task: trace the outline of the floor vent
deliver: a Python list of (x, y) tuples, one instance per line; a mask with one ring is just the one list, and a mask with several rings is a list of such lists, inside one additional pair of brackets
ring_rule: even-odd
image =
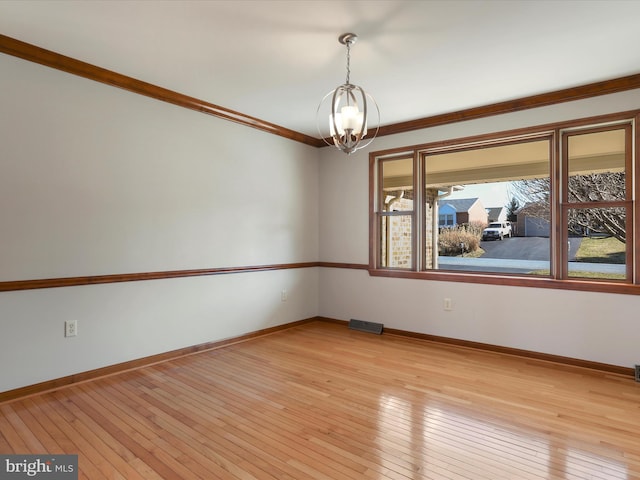
[(635, 365), (635, 378), (636, 382), (640, 382), (640, 365)]
[(351, 319), (349, 322), (349, 328), (355, 330), (371, 333), (377, 334), (381, 334), (383, 329), (383, 324), (358, 320)]

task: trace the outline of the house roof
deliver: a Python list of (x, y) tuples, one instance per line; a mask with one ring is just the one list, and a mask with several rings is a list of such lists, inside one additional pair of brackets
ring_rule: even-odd
[(480, 200), (477, 196), (476, 198), (454, 199), (445, 199), (442, 203), (445, 205), (450, 205), (454, 208), (456, 212), (466, 212), (470, 210), (474, 204)]

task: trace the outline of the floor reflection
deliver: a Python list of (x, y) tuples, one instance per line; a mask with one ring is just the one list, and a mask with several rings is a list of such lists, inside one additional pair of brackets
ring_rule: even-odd
[(483, 418), (482, 412), (475, 413), (465, 412), (461, 407), (450, 407), (441, 402), (429, 400), (425, 395), (417, 400), (393, 395), (385, 394), (380, 397), (378, 419), (379, 436), (377, 442), (380, 451), (388, 453), (380, 462), (387, 468), (413, 479), (427, 478), (510, 479), (629, 479), (626, 464), (613, 458), (620, 454), (611, 450), (611, 458), (589, 450), (586, 445), (584, 449), (565, 443), (551, 436), (545, 436), (544, 432), (525, 429), (521, 426), (509, 427), (508, 419)]

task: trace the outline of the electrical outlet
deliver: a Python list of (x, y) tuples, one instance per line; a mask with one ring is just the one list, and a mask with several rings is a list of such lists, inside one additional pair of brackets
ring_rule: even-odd
[(443, 309), (446, 311), (451, 311), (453, 308), (452, 302), (451, 298), (444, 298), (443, 303)]
[(77, 336), (77, 320), (72, 320), (68, 321), (65, 321), (65, 337), (72, 337)]
[(282, 302), (286, 302), (288, 299), (288, 293), (286, 289), (283, 289), (281, 292), (281, 300)]

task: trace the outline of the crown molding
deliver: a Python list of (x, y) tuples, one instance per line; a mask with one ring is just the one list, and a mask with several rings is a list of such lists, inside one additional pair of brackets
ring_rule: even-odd
[(390, 135), (470, 120), (477, 119), (547, 106), (609, 94), (622, 92), (640, 88), (640, 73), (627, 76), (593, 83), (560, 90), (482, 106), (413, 120), (380, 127), (378, 136)]
[(179, 106), (250, 127), (312, 146), (317, 147), (324, 145), (322, 140), (279, 126), (275, 124), (192, 97), (109, 70), (0, 34), (0, 52), (88, 79)]
[[(130, 77), (0, 34), (0, 52), (72, 74), (196, 111), (254, 128), (318, 148), (328, 146), (324, 139), (317, 138), (189, 96)], [(627, 76), (521, 98), (468, 109), (441, 114), (379, 127), (378, 137), (397, 134), (465, 121), (477, 119), (609, 94), (621, 92), (640, 88), (640, 73)]]

